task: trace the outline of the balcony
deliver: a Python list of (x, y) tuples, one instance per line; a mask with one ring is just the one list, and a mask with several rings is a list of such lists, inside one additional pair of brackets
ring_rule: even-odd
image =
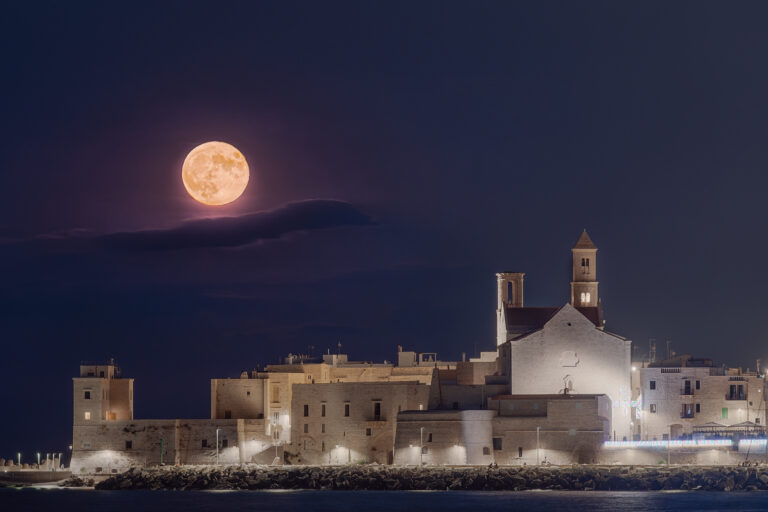
[(729, 393), (725, 394), (725, 400), (731, 400), (733, 401), (738, 400), (743, 401), (747, 400), (747, 396), (745, 392), (740, 393), (736, 392), (737, 393)]
[(682, 387), (680, 391), (680, 395), (687, 396), (693, 396), (694, 394), (694, 389), (691, 387)]

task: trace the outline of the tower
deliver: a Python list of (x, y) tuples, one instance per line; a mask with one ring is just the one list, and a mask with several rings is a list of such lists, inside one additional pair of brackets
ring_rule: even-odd
[(503, 273), (496, 273), (498, 290), (498, 310), (502, 310), (505, 306), (510, 307), (523, 308), (523, 289), (524, 273), (503, 272)]
[(599, 303), (596, 258), (597, 248), (592, 241), (585, 229), (572, 249), (572, 271), (571, 294), (571, 305), (575, 307), (597, 307)]
[(504, 344), (507, 340), (507, 331), (506, 314), (507, 308), (523, 308), (523, 287), (524, 273), (503, 272), (496, 274), (498, 291), (497, 295), (498, 299), (497, 312), (497, 346)]

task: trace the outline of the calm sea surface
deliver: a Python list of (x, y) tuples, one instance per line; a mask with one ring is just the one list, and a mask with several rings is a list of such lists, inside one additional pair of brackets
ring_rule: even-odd
[(531, 492), (441, 492), (395, 491), (384, 492), (330, 491), (239, 492), (219, 491), (96, 491), (82, 490), (0, 489), (0, 511), (96, 511), (101, 512), (124, 511), (236, 511), (356, 512), (413, 511), (426, 512), (473, 511), (590, 511), (718, 511), (725, 510), (754, 511), (768, 511), (768, 493), (644, 492), (563, 492), (559, 491)]

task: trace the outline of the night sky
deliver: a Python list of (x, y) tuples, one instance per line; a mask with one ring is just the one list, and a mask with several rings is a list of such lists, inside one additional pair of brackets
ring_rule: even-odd
[[(4, 5), (0, 23), (2, 49), (0, 173), (0, 405), (0, 457), (66, 449), (71, 440), (72, 382), (80, 361), (115, 357), (125, 376), (134, 377), (136, 418), (209, 417), (209, 378), (234, 376), (292, 352), (336, 350), (337, 342), (355, 360), (393, 360), (398, 345), (452, 359), (495, 347), (495, 271), (526, 271), (526, 305), (557, 306), (569, 300), (570, 249), (585, 227), (598, 247), (598, 274), (608, 330), (633, 339), (641, 358), (651, 338), (672, 340), (674, 350), (754, 368), (756, 357), (768, 362), (764, 319), (768, 298), (766, 190), (768, 186), (768, 3), (762, 2), (252, 2), (161, 2), (15, 2)], [(225, 207), (196, 204), (181, 183), (181, 165), (188, 150), (211, 139), (238, 146), (251, 164), (251, 181), (243, 197)]]

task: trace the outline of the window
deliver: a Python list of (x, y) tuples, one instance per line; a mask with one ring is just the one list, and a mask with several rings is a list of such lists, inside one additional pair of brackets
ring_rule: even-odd
[(381, 404), (380, 402), (376, 402), (375, 404), (374, 402), (374, 420), (377, 421), (381, 420)]
[(695, 385), (695, 389), (698, 390), (700, 389), (700, 380), (696, 380)]
[(102, 369), (102, 371), (100, 371), (100, 377), (103, 378), (105, 377), (105, 373)]
[(325, 441), (322, 441), (321, 446), (321, 451), (324, 452), (325, 452)]
[(326, 416), (326, 404), (322, 404), (321, 407), (321, 416), (324, 417)]
[(372, 434), (372, 429), (367, 427), (365, 432), (366, 436), (371, 436)]
[[(418, 410), (423, 410), (423, 404), (421, 403), (419, 403)], [(398, 411), (400, 411), (400, 406), (398, 406)]]
[(231, 410), (225, 410), (225, 411), (224, 415), (225, 419), (231, 419)]
[(700, 405), (698, 402), (695, 406), (695, 411), (696, 413), (700, 413)]
[(424, 454), (428, 454), (428, 447), (426, 446), (422, 446), (421, 453)]
[(431, 443), (433, 440), (432, 434), (431, 432), (429, 433), (428, 434), (427, 442)]
[(127, 450), (131, 450), (132, 448), (132, 440), (126, 440), (125, 443), (125, 449)]
[(202, 439), (201, 442), (201, 448), (207, 448), (208, 446), (207, 439)]
[(307, 404), (306, 403), (303, 407), (303, 413), (304, 417), (308, 417), (309, 415), (309, 405)]
[(303, 442), (303, 449), (306, 450), (307, 448), (307, 442), (306, 438)]
[(523, 457), (523, 449), (522, 447), (518, 447), (518, 457), (521, 458)]
[(84, 394), (84, 399), (88, 399), (87, 400), (91, 399), (91, 395), (90, 391), (85, 391)]
[(228, 441), (227, 439), (223, 439), (221, 443), (223, 449), (228, 447)]
[(755, 419), (755, 424), (760, 424), (760, 419), (761, 418), (757, 417)]
[(649, 409), (650, 413), (656, 413), (656, 404), (650, 404)]
[(278, 425), (279, 423), (279, 412), (273, 412), (273, 417), (272, 422), (274, 425)]
[(649, 383), (649, 389), (651, 390), (655, 390), (656, 388), (656, 381), (654, 380), (650, 380)]
[(103, 470), (103, 468), (101, 467), (96, 467), (95, 470), (97, 473), (101, 473)]
[(490, 448), (488, 447), (483, 447), (483, 455), (490, 455)]
[(91, 418), (91, 412), (89, 411), (85, 411), (84, 414), (84, 419), (86, 420), (90, 420)]
[(502, 438), (497, 437), (492, 439), (493, 446), (493, 450), (496, 451), (501, 451), (502, 449)]
[(309, 425), (306, 423), (304, 423), (303, 428), (304, 433), (308, 433), (309, 431)]
[(85, 449), (90, 449), (91, 446), (89, 442), (83, 442), (82, 444), (82, 448)]
[(349, 403), (345, 403), (344, 410), (344, 415), (345, 417), (349, 417), (350, 415), (350, 405)]
[(721, 409), (721, 418), (724, 419), (728, 419), (728, 408), (726, 407)]
[(326, 426), (327, 425), (323, 424), (321, 426), (321, 432), (324, 433), (326, 432)]
[(251, 392), (250, 391), (246, 391), (246, 396), (251, 396)]

